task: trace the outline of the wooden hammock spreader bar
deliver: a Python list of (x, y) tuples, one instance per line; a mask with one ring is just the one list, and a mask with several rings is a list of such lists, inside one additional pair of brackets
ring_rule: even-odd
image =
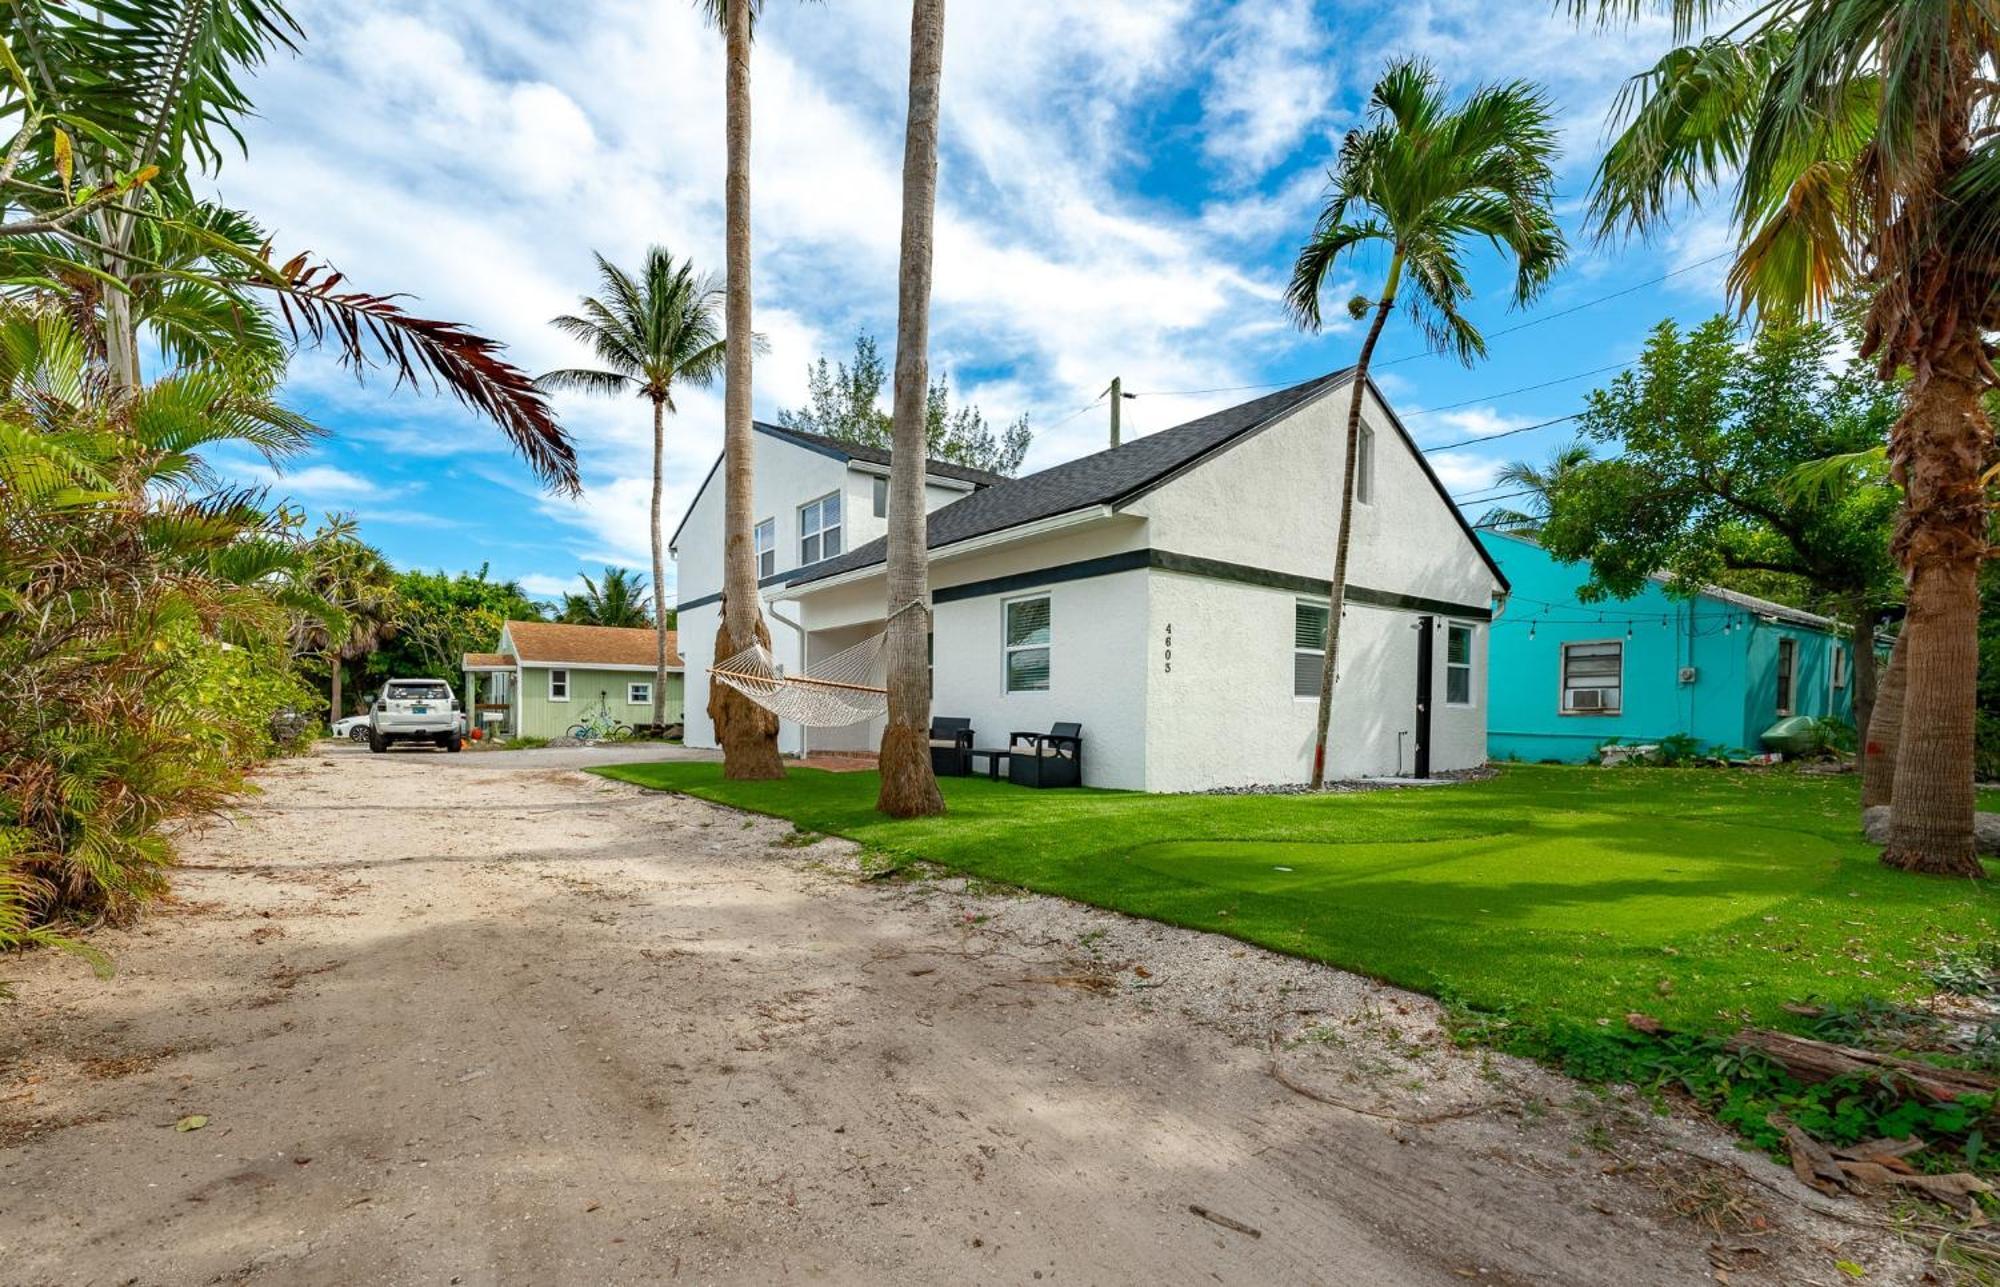
[(799, 684), (875, 694), (886, 695), (886, 688), (867, 686), (801, 676), (786, 676), (782, 677), (752, 674), (719, 668), (710, 668), (710, 674), (762, 684)]

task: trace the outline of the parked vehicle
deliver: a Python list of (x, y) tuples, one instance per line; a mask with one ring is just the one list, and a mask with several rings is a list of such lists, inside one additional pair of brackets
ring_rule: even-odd
[(335, 722), (332, 726), (332, 737), (364, 743), (368, 739), (372, 715), (363, 714), (346, 717)]
[(381, 753), (397, 742), (427, 742), (452, 753), (463, 750), (465, 718), (449, 684), (439, 679), (390, 679), (371, 706), (368, 740), (371, 752)]

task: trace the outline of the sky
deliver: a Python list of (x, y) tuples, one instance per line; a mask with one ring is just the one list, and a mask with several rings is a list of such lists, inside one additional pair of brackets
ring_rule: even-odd
[[(1496, 337), (1476, 368), (1426, 354), (1406, 320), (1392, 319), (1377, 354), (1379, 383), (1454, 495), (1476, 497), (1508, 459), (1542, 460), (1573, 432), (1569, 424), (1454, 446), (1574, 412), (1665, 316), (1693, 321), (1721, 309), (1726, 226), (1719, 210), (1692, 209), (1653, 242), (1598, 244), (1578, 226), (1618, 86), (1672, 43), (1663, 25), (1579, 31), (1546, 0), (1090, 0), (953, 0), (948, 9), (930, 364), (994, 421), (1026, 413), (1036, 433), (1027, 472), (1107, 445), (1106, 384), (1122, 376), (1128, 439), (1351, 363), (1361, 337), (1343, 302), (1379, 286), (1380, 261), (1358, 260), (1325, 288), (1327, 330), (1302, 333), (1281, 305), (1291, 263), (1322, 204), (1327, 167), (1387, 58), (1411, 53), (1431, 60), (1455, 90), (1518, 76), (1546, 86), (1564, 133), (1557, 206), (1573, 236), (1571, 262), (1534, 306), (1510, 309), (1508, 262), (1482, 247), (1473, 253), (1471, 318)], [(587, 359), (548, 324), (594, 287), (593, 251), (630, 265), (653, 243), (718, 274), (723, 265), (723, 49), (690, 0), (593, 0), (586, 10), (525, 0), (293, 0), (308, 39), (254, 76), (246, 145), (212, 180), (220, 198), (261, 218), (281, 259), (306, 250), (333, 263), (358, 290), (407, 292), (413, 312), (462, 322), (507, 344), (510, 359), (532, 374)], [(585, 489), (580, 501), (547, 495), (497, 431), (443, 395), (395, 388), (380, 371), (365, 380), (308, 351), (294, 361), (284, 398), (330, 431), (321, 446), (277, 475), (246, 459), (222, 463), (316, 513), (343, 511), (400, 567), (489, 571), (552, 598), (608, 565), (649, 568), (650, 413), (639, 399), (561, 396), (556, 408), (578, 447)], [(754, 408), (761, 419), (803, 403), (809, 362), (847, 356), (860, 329), (893, 354), (909, 10), (905, 0), (768, 0), (752, 60), (755, 327), (770, 343), (755, 365)], [(684, 390), (667, 428), (665, 524), (670, 533), (720, 449), (720, 384)]]

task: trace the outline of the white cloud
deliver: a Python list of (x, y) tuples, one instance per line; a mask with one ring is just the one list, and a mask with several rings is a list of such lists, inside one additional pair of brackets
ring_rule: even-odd
[(567, 578), (543, 573), (532, 573), (517, 578), (520, 585), (530, 595), (538, 598), (554, 600), (568, 593), (581, 593), (584, 587), (581, 575), (572, 575)]
[(1502, 413), (1489, 406), (1477, 406), (1425, 415), (1418, 434), (1421, 439), (1435, 442), (1487, 437), (1525, 427), (1536, 422), (1532, 417)]
[(1448, 493), (1457, 497), (1489, 489), (1494, 477), (1505, 462), (1499, 459), (1465, 452), (1430, 453), (1427, 459)]
[(1237, 7), (1227, 20), (1212, 52), (1211, 79), (1203, 100), (1207, 117), (1203, 148), (1238, 175), (1257, 174), (1290, 154), (1329, 113), (1338, 81), (1332, 62), (1325, 54), (1331, 30), (1319, 22), (1309, 0), (1274, 0)]

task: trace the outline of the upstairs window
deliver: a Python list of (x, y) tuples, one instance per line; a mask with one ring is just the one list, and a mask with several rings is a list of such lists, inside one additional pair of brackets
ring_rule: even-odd
[(889, 479), (877, 476), (872, 479), (872, 512), (874, 517), (885, 518), (887, 514), (888, 502)]
[(810, 502), (800, 508), (800, 564), (807, 566), (838, 555), (842, 550), (842, 514), (840, 493), (836, 492)]
[(1320, 695), (1329, 613), (1328, 604), (1303, 601), (1295, 601), (1294, 664), (1294, 696), (1315, 698)]
[(776, 571), (775, 560), (775, 519), (765, 519), (753, 528), (758, 576), (760, 580), (774, 575)]
[(1622, 641), (1565, 644), (1562, 649), (1560, 714), (1616, 714), (1622, 710)]
[(1358, 431), (1355, 479), (1355, 500), (1359, 503), (1372, 503), (1373, 495), (1374, 435), (1369, 426), (1362, 424)]
[(1051, 667), (1051, 606), (1049, 597), (1044, 595), (1010, 601), (1004, 604), (1004, 651), (1005, 691), (1009, 693), (1049, 691)]
[(1448, 705), (1467, 706), (1472, 705), (1472, 654), (1473, 626), (1451, 622), (1447, 627), (1446, 670), (1446, 701)]

